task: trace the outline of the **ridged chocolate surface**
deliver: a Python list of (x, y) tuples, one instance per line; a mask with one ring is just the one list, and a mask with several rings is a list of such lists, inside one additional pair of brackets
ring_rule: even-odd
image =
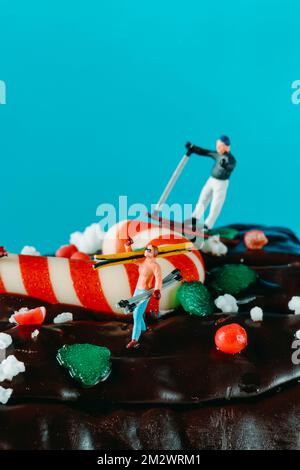
[[(215, 314), (203, 319), (180, 311), (171, 316), (157, 320), (150, 318), (152, 330), (144, 335), (139, 350), (128, 350), (124, 347), (131, 337), (130, 317), (112, 319), (83, 309), (60, 305), (47, 305), (47, 319), (36, 339), (31, 339), (31, 333), (36, 327), (13, 326), (7, 321), (13, 311), (23, 306), (31, 307), (42, 304), (37, 299), (8, 295), (0, 295), (0, 330), (11, 334), (13, 342), (5, 354), (13, 354), (25, 363), (26, 372), (1, 386), (12, 386), (14, 392), (8, 404), (0, 407), (0, 449), (201, 449), (299, 449), (300, 445), (298, 438), (300, 425), (300, 367), (291, 362), (296, 331), (300, 329), (300, 317), (289, 311), (287, 305), (292, 295), (300, 295), (300, 243), (292, 232), (286, 229), (269, 228), (265, 231), (269, 239), (268, 251), (245, 252), (243, 240), (222, 259), (205, 256), (208, 270), (223, 262), (239, 262), (241, 255), (245, 263), (253, 266), (264, 279), (279, 284), (282, 288), (274, 290), (264, 286), (254, 285), (246, 292), (256, 296), (256, 300), (241, 307), (238, 315)], [(56, 359), (57, 350), (64, 344), (72, 344), (77, 342), (95, 344), (108, 347), (112, 353), (112, 373), (106, 381), (85, 389), (70, 377), (67, 371), (59, 365)], [(248, 347), (238, 355), (226, 355), (215, 349), (214, 335), (218, 327), (234, 321), (243, 326), (248, 333)], [(74, 322), (60, 325), (52, 324), (53, 317), (64, 311), (74, 312)], [(255, 323), (249, 318), (249, 309), (255, 305), (261, 305), (265, 313), (263, 321)], [(244, 232), (253, 226), (235, 226)]]

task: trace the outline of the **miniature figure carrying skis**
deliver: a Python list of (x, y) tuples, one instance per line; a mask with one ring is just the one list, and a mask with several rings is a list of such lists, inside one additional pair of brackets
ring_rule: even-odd
[(124, 310), (126, 314), (133, 312), (133, 317), (134, 323), (131, 341), (127, 344), (127, 348), (136, 348), (140, 345), (138, 341), (142, 332), (145, 332), (147, 328), (144, 319), (144, 314), (151, 297), (157, 300), (161, 299), (161, 290), (172, 286), (179, 283), (183, 277), (178, 268), (174, 269), (162, 279), (162, 269), (156, 258), (172, 257), (193, 251), (193, 243), (186, 241), (176, 244), (170, 244), (158, 246), (150, 242), (144, 249), (132, 250), (133, 241), (129, 236), (125, 243), (126, 252), (111, 254), (98, 254), (94, 256), (94, 270), (101, 270), (114, 265), (134, 263), (138, 266), (138, 278), (135, 290), (131, 299), (119, 300), (115, 308)]
[[(161, 268), (155, 259), (158, 254), (158, 249), (156, 246), (149, 244), (145, 249), (143, 261), (137, 261), (139, 268), (139, 276), (133, 297), (137, 295), (146, 293), (150, 289), (152, 288), (152, 283), (154, 279), (153, 297), (157, 300), (159, 300), (161, 296), (162, 280), (162, 272)], [(139, 338), (142, 332), (145, 332), (147, 328), (144, 319), (144, 313), (147, 307), (150, 297), (137, 304), (137, 305), (133, 312), (134, 325), (133, 328), (131, 341), (127, 344), (127, 348), (135, 348), (139, 346)], [(133, 240), (129, 237), (126, 243), (126, 251), (128, 252), (132, 251)]]
[[(134, 310), (140, 302), (146, 300), (150, 300), (151, 297), (154, 291), (154, 288), (148, 290), (143, 293), (130, 298), (131, 299), (120, 300), (117, 305), (117, 309), (118, 308), (124, 309), (125, 313), (130, 313), (134, 311)], [(163, 279), (162, 284), (162, 289), (169, 287), (181, 280), (182, 280), (182, 276), (179, 269), (175, 269)]]

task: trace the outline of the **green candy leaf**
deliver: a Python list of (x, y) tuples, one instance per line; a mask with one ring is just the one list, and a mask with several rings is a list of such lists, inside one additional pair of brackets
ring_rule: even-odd
[(212, 297), (207, 289), (201, 282), (197, 281), (188, 282), (184, 281), (179, 287), (177, 293), (178, 299), (181, 305), (185, 311), (195, 315), (202, 316), (206, 316), (212, 314), (214, 309)]
[(241, 264), (234, 264), (230, 265), (225, 265), (215, 270), (212, 274), (212, 278), (211, 285), (217, 293), (225, 293), (235, 295), (246, 289), (250, 285), (256, 282), (258, 278), (258, 274), (252, 269), (245, 265)]
[(59, 364), (68, 369), (71, 377), (81, 382), (85, 386), (89, 387), (97, 384), (98, 382), (103, 381), (108, 377), (111, 371), (111, 365), (110, 358), (111, 354), (109, 349), (105, 347), (102, 347), (90, 344), (82, 344), (76, 343), (72, 345), (65, 345), (58, 350), (57, 357)]
[(218, 234), (221, 236), (219, 237), (225, 238), (231, 240), (235, 238), (239, 233), (239, 231), (233, 228), (229, 227), (222, 227), (224, 228), (215, 229), (210, 231), (209, 233), (210, 235), (214, 235)]

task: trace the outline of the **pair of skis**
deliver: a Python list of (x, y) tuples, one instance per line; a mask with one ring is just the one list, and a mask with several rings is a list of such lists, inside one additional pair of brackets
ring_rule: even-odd
[[(129, 299), (124, 300), (120, 300), (117, 305), (117, 308), (123, 309), (127, 313), (132, 313), (139, 303), (149, 299), (152, 295), (154, 291), (153, 287), (152, 289), (146, 291), (145, 293), (139, 294)], [(162, 284), (162, 289), (165, 289), (182, 280), (182, 276), (179, 269), (175, 269), (163, 279)]]
[[(208, 232), (202, 232), (200, 228), (195, 228), (187, 223), (187, 221), (177, 222), (171, 219), (162, 218), (156, 211), (152, 213), (147, 212), (146, 215), (150, 218), (159, 222), (159, 226), (164, 227), (176, 232), (180, 233), (195, 242), (195, 238), (200, 238), (207, 239), (212, 235)], [(239, 243), (239, 240), (231, 239), (220, 236), (220, 241), (227, 245), (233, 246)]]
[[(97, 269), (114, 265), (132, 263), (144, 258), (145, 248), (138, 250), (113, 254), (94, 255), (94, 260), (96, 261), (93, 267)], [(192, 251), (194, 245), (190, 242), (185, 242), (183, 243), (173, 244), (158, 246), (158, 253), (157, 257), (165, 257), (185, 253), (188, 251)]]

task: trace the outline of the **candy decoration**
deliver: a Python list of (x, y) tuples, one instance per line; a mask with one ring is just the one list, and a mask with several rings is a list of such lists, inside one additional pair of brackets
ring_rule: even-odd
[(110, 358), (111, 354), (108, 348), (90, 344), (82, 344), (76, 343), (72, 345), (65, 345), (61, 348), (59, 350), (57, 354), (57, 359), (60, 365), (67, 368), (72, 378), (81, 382), (83, 386), (90, 387), (96, 385), (98, 382), (106, 380), (110, 374), (111, 370), (111, 365)]
[(73, 253), (71, 257), (71, 259), (83, 260), (87, 261), (91, 261), (91, 258), (85, 253), (77, 251), (78, 252)]
[(232, 323), (233, 324), (224, 325), (218, 329), (215, 335), (215, 342), (217, 349), (224, 353), (231, 354), (236, 354), (243, 350), (247, 345), (247, 334), (245, 329), (238, 324)]
[(176, 244), (189, 241), (189, 240), (179, 233), (175, 232), (168, 228), (160, 227), (153, 223), (134, 220), (124, 220), (112, 226), (106, 234), (103, 240), (103, 246), (102, 248), (103, 254), (118, 253), (125, 252), (126, 250), (125, 244), (129, 237), (133, 240), (132, 249), (138, 249), (145, 247), (148, 243), (153, 243), (158, 246), (165, 244)]
[(213, 303), (212, 298), (208, 290), (202, 283), (197, 281), (191, 282), (183, 282), (178, 289), (177, 294), (179, 301), (184, 310), (189, 313), (200, 316), (205, 316), (209, 315), (213, 313)]
[[(29, 296), (54, 304), (60, 303), (83, 307), (97, 311), (111, 314), (116, 313), (125, 314), (122, 310), (115, 306), (122, 298), (126, 299), (132, 296), (138, 279), (138, 265), (117, 265), (94, 271), (92, 261), (70, 259), (59, 257), (47, 257), (10, 254), (0, 261), (0, 293), (11, 293)], [(164, 277), (176, 268), (180, 269), (183, 279), (189, 281), (198, 280), (203, 281), (205, 276), (204, 265), (201, 255), (196, 256), (195, 252), (189, 252), (185, 254), (158, 259)], [(147, 311), (154, 310), (165, 310), (175, 308), (178, 304), (176, 297), (176, 291), (179, 284), (175, 284), (169, 288), (164, 289), (160, 300), (151, 299), (148, 305)]]
[(8, 255), (7, 251), (6, 250), (3, 246), (0, 246), (0, 258), (1, 258)]
[(259, 230), (251, 230), (247, 232), (246, 232), (244, 236), (244, 242), (248, 250), (257, 250), (261, 249), (268, 243), (268, 239), (263, 231)]
[(43, 323), (45, 319), (46, 313), (46, 309), (43, 305), (42, 307), (38, 307), (33, 309), (27, 310), (29, 309), (20, 309), (22, 310), (16, 312), (12, 315), (11, 320), (16, 322), (17, 324), (22, 325), (38, 325)]
[(215, 289), (216, 292), (223, 294), (228, 294), (235, 295), (239, 293), (250, 285), (257, 281), (258, 275), (254, 270), (245, 265), (241, 264), (234, 264), (230, 265), (225, 265), (221, 267), (216, 269), (212, 274), (211, 286)]
[(77, 252), (78, 252), (78, 250), (76, 246), (72, 244), (70, 245), (64, 245), (59, 248), (56, 252), (55, 255), (56, 257), (71, 258), (71, 256)]

